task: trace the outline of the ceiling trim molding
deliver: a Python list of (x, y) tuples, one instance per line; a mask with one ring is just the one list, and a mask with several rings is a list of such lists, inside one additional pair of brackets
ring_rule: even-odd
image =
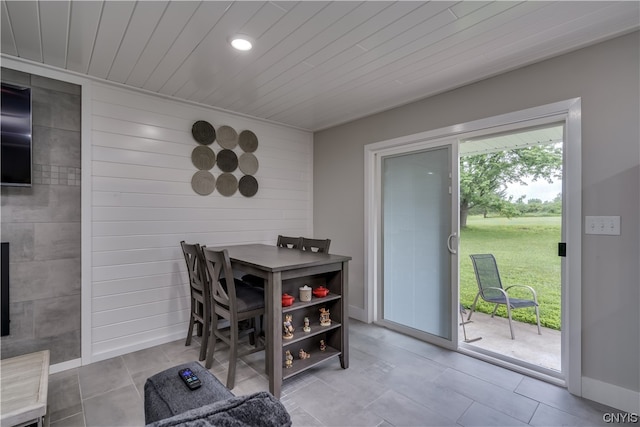
[[(183, 99), (124, 84), (103, 79), (86, 74), (64, 69), (34, 61), (0, 53), (0, 57), (3, 68), (10, 68), (33, 73), (35, 70), (44, 70), (58, 74), (72, 76), (71, 82), (81, 81), (85, 82), (90, 81), (113, 87), (120, 89), (138, 93), (201, 108), (244, 118), (279, 127), (282, 127), (308, 133), (313, 133), (313, 130), (298, 127), (291, 125), (226, 109)], [(26, 65), (26, 68), (20, 66), (20, 64)]]

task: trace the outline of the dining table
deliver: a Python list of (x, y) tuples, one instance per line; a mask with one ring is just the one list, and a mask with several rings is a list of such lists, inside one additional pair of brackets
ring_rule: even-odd
[[(276, 398), (280, 397), (284, 377), (289, 378), (292, 372), (298, 373), (332, 356), (339, 358), (342, 369), (348, 369), (348, 264), (352, 257), (341, 255), (306, 251), (263, 244), (243, 244), (224, 246), (206, 246), (215, 250), (227, 250), (234, 273), (240, 277), (246, 273), (262, 278), (265, 284), (265, 346), (266, 350), (265, 367), (269, 382), (269, 390)], [(283, 308), (282, 303), (283, 289), (293, 294), (301, 283), (319, 283), (326, 283), (331, 292), (326, 301), (332, 301), (334, 324), (324, 332), (318, 326), (315, 333), (324, 333), (321, 337), (330, 336), (333, 352), (318, 353), (312, 361), (296, 361), (297, 370), (288, 370), (283, 377), (284, 362), (283, 346), (288, 344), (283, 338)], [(310, 302), (297, 301), (293, 306), (285, 309), (290, 314), (296, 309), (309, 311), (316, 308), (310, 306), (322, 301), (315, 298)]]

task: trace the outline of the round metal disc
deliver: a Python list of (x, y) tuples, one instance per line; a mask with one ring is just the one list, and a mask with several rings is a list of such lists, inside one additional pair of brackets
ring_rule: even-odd
[(256, 134), (249, 130), (245, 130), (240, 133), (239, 138), (239, 144), (242, 150), (246, 152), (251, 153), (256, 151), (258, 147), (258, 140)]
[(238, 187), (238, 181), (234, 175), (230, 173), (222, 173), (218, 178), (216, 184), (216, 188), (221, 195), (226, 196), (231, 196), (237, 191)]
[(216, 157), (214, 152), (209, 146), (200, 145), (195, 147), (192, 153), (191, 157), (193, 165), (199, 170), (210, 170), (215, 165)]
[(201, 170), (195, 173), (192, 178), (191, 182), (192, 188), (197, 194), (203, 195), (207, 195), (211, 194), (216, 187), (216, 179), (210, 172)]
[(217, 158), (217, 164), (221, 171), (226, 172), (231, 172), (235, 171), (238, 166), (238, 157), (234, 151), (227, 149), (219, 151)]
[(222, 126), (218, 128), (217, 135), (217, 141), (221, 147), (227, 149), (231, 149), (235, 148), (238, 143), (238, 135), (236, 131), (232, 127), (228, 126)]
[(195, 140), (199, 143), (205, 145), (210, 145), (216, 138), (216, 133), (214, 127), (210, 123), (206, 121), (201, 120), (195, 122), (192, 127), (192, 134)]
[(239, 167), (242, 172), (247, 175), (253, 175), (257, 172), (259, 165), (258, 161), (255, 155), (251, 153), (243, 153), (239, 159)]
[(244, 175), (239, 181), (239, 191), (243, 196), (248, 197), (253, 197), (257, 193), (258, 189), (258, 183), (254, 176), (248, 175)]

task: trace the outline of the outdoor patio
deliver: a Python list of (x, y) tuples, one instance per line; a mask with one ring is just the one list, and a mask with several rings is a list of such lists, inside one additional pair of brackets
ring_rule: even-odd
[[(498, 353), (534, 364), (542, 367), (561, 371), (561, 331), (541, 327), (542, 334), (538, 336), (537, 325), (513, 321), (515, 340), (511, 339), (508, 319), (497, 316), (493, 318), (488, 314), (474, 312), (471, 318), (471, 322), (465, 325), (467, 338), (470, 340), (481, 337), (482, 339), (469, 344), (486, 350)], [(463, 326), (459, 326), (459, 339), (464, 341)], [(463, 316), (466, 322), (469, 311)]]

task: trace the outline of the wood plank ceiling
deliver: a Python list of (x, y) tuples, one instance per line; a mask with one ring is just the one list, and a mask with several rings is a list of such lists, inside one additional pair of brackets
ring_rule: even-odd
[(505, 150), (519, 149), (532, 146), (541, 145), (546, 145), (562, 143), (564, 136), (564, 128), (563, 124), (549, 124), (544, 126), (528, 129), (524, 129), (498, 134), (483, 136), (463, 141), (459, 148), (460, 155), (463, 156), (492, 153)]
[[(315, 131), (423, 98), (640, 28), (639, 1), (484, 2), (480, 1), (447, 2), (317, 1), (235, 1), (2, 1), (1, 14), (1, 54), (20, 58), (186, 100)], [(237, 32), (254, 38), (254, 49), (248, 52), (233, 51), (227, 39)]]

